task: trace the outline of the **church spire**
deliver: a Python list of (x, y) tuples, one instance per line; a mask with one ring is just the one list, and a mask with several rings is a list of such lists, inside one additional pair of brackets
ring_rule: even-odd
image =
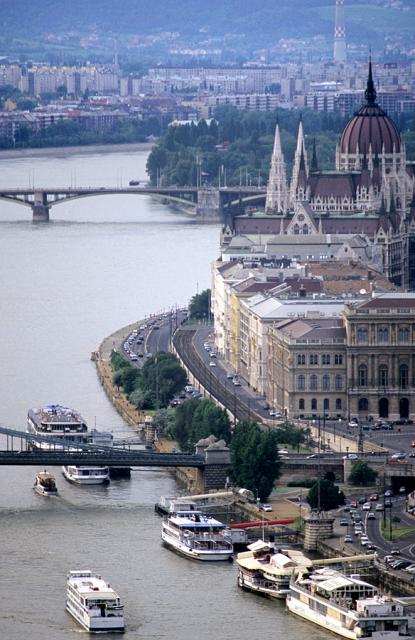
[(285, 213), (288, 208), (288, 192), (286, 176), (284, 156), (282, 151), (279, 126), (277, 121), (275, 132), (274, 145), (271, 160), (271, 164), (267, 188), (266, 201), (266, 205), (265, 209), (266, 213)]
[(312, 158), (311, 163), (310, 172), (318, 172), (318, 163), (316, 149), (316, 140), (314, 136), (313, 143)]
[(303, 127), (302, 118), (300, 117), (297, 140), (297, 145), (294, 159), (292, 176), (290, 188), (290, 201), (293, 206), (296, 201), (298, 188), (300, 180), (299, 179), (301, 173), (303, 179), (307, 180), (308, 176), (308, 171), (307, 156), (305, 146)]
[(374, 105), (376, 102), (376, 90), (374, 84), (372, 72), (372, 65), (371, 54), (369, 60), (369, 67), (367, 85), (365, 92), (366, 101), (368, 105)]

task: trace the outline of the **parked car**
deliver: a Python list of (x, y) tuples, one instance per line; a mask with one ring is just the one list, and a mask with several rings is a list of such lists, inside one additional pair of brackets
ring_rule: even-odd
[(377, 519), (376, 518), (376, 517), (375, 513), (371, 511), (371, 512), (368, 513), (367, 518), (369, 520)]
[(353, 453), (350, 453), (345, 456), (343, 456), (343, 459), (347, 460), (348, 459), (352, 460), (356, 460), (358, 459), (358, 455)]
[(396, 425), (411, 425), (413, 424), (413, 420), (408, 418), (401, 418), (394, 421), (395, 426)]
[(351, 419), (353, 420), (349, 421), (348, 426), (351, 428), (355, 428), (359, 426), (357, 420)]
[(399, 548), (392, 548), (390, 552), (391, 555), (399, 555), (400, 553), (400, 552)]
[(371, 506), (370, 502), (366, 502), (362, 505), (362, 509), (366, 511), (370, 511), (371, 510)]
[(347, 543), (352, 543), (353, 541), (353, 539), (351, 535), (345, 535), (344, 538), (344, 542)]
[(340, 526), (348, 526), (349, 523), (348, 518), (344, 517), (341, 517), (339, 522)]
[(232, 379), (234, 378), (234, 374), (231, 372), (227, 372), (226, 377), (228, 379)]
[(239, 379), (235, 378), (233, 380), (233, 385), (236, 386), (241, 386), (241, 381), (240, 383)]
[(272, 506), (270, 504), (266, 503), (260, 503), (259, 506), (260, 509), (266, 512), (271, 512), (272, 510)]
[(216, 367), (216, 363), (213, 361), (212, 360), (209, 364), (210, 367)]
[(406, 458), (406, 454), (403, 452), (399, 452), (401, 453), (396, 453), (390, 456), (390, 460), (403, 460)]

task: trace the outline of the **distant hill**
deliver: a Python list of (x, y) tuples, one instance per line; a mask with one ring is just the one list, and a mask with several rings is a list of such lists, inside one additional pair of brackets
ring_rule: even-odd
[[(243, 35), (246, 44), (257, 49), (274, 44), (282, 37), (308, 37), (320, 34), (329, 35), (333, 34), (334, 0), (178, 0), (89, 0), (1, 0), (1, 11), (3, 42), (5, 34), (10, 38), (35, 38), (50, 33), (57, 35), (70, 32), (85, 33), (95, 29), (100, 33), (111, 32), (118, 35), (141, 34), (153, 34), (165, 31), (177, 31), (190, 39), (193, 35), (197, 41), (217, 35), (232, 34)], [(408, 13), (384, 7), (380, 0), (346, 0), (346, 16), (349, 40), (361, 41), (363, 32), (367, 37), (375, 37), (393, 31), (413, 29), (414, 12)], [(407, 0), (407, 4), (413, 5), (412, 0)]]

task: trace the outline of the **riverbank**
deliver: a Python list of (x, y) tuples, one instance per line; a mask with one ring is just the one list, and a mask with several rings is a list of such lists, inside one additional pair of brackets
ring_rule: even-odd
[(114, 153), (130, 151), (132, 152), (141, 151), (150, 151), (155, 144), (151, 142), (143, 142), (141, 143), (109, 144), (96, 144), (77, 146), (53, 147), (32, 148), (18, 149), (6, 149), (0, 150), (0, 159), (9, 159), (27, 157), (65, 157), (69, 155), (84, 155), (98, 153)]

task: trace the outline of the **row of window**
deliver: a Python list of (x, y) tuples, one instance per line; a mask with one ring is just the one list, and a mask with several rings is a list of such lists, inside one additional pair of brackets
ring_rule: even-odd
[[(389, 327), (377, 327), (377, 343), (389, 343), (390, 337)], [(399, 327), (398, 332), (398, 342), (403, 343), (408, 343), (410, 340), (410, 331), (409, 327)], [(357, 328), (357, 342), (367, 342), (369, 333), (368, 332), (368, 328), (365, 326), (361, 326)]]
[[(399, 365), (398, 376), (398, 383), (399, 387), (404, 389), (408, 387), (409, 383), (409, 367), (405, 364)], [(389, 370), (387, 365), (382, 364), (378, 368), (378, 386), (388, 386), (389, 382)], [(364, 387), (368, 387), (368, 369), (366, 365), (363, 364), (358, 367), (358, 385)]]
[[(318, 354), (309, 354), (308, 359), (308, 365), (318, 365), (319, 361)], [(331, 359), (331, 354), (321, 354), (321, 365), (330, 365), (332, 360)], [(333, 359), (333, 363), (336, 365), (343, 365), (343, 354), (334, 354)], [(297, 354), (297, 365), (305, 365), (307, 360), (305, 354)]]
[[(308, 389), (313, 390), (317, 390), (319, 387), (319, 377), (315, 374), (311, 374), (308, 378)], [(321, 390), (330, 390), (332, 383), (331, 375), (325, 374), (321, 376)], [(297, 390), (306, 390), (306, 377), (303, 373), (297, 376)], [(334, 378), (334, 387), (337, 391), (343, 389), (343, 375), (337, 374)]]
[[(310, 411), (318, 411), (318, 401), (316, 398), (312, 398), (310, 402)], [(298, 409), (302, 411), (306, 410), (305, 399), (300, 398), (298, 402)], [(323, 401), (323, 411), (330, 411), (330, 399), (326, 398)], [(335, 401), (335, 410), (338, 411), (342, 410), (342, 399), (338, 397)]]

